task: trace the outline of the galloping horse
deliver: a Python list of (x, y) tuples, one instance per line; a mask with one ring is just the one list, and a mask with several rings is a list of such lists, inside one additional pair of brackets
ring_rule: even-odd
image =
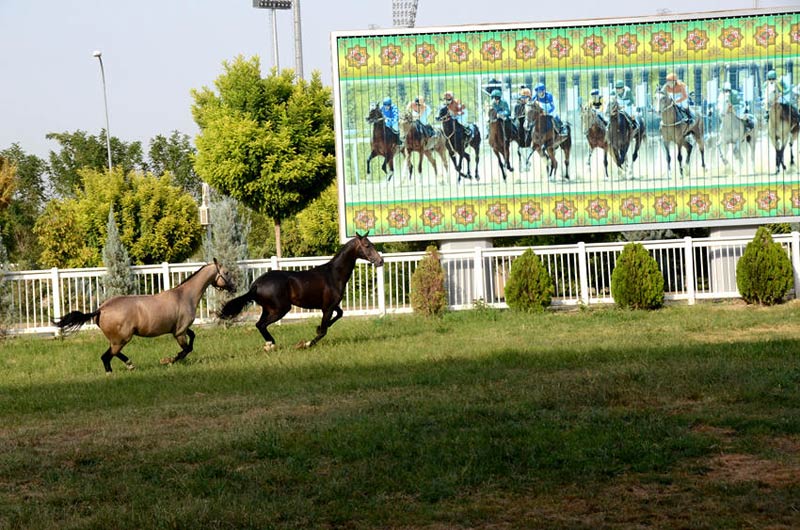
[[(609, 123), (606, 134), (607, 142), (617, 166), (624, 176), (628, 174), (629, 178), (633, 178), (633, 172), (632, 163), (637, 160), (640, 146), (645, 137), (645, 123), (641, 117), (628, 117), (621, 109), (617, 98), (613, 96), (609, 100), (608, 108), (609, 118)], [(628, 150), (632, 141), (636, 141), (634, 147), (630, 165), (627, 162)], [(631, 120), (635, 120), (635, 127), (632, 126)]]
[(531, 133), (530, 129), (526, 127), (525, 120), (525, 103), (520, 102), (514, 106), (513, 122), (516, 134), (513, 140), (517, 143), (517, 150), (519, 166), (524, 172), (530, 170), (530, 162), (533, 152), (531, 145)]
[(660, 130), (667, 161), (667, 172), (670, 173), (671, 163), (671, 156), (669, 150), (669, 144), (674, 143), (677, 147), (677, 157), (681, 178), (684, 174), (684, 170), (682, 154), (682, 149), (686, 150), (686, 157), (687, 175), (690, 174), (690, 161), (693, 145), (687, 138), (692, 136), (700, 151), (702, 169), (706, 170), (704, 155), (703, 120), (697, 117), (694, 124), (690, 126), (682, 120), (674, 100), (663, 89), (656, 92), (657, 108), (661, 118)]
[(548, 178), (554, 179), (557, 173), (558, 164), (555, 154), (555, 148), (561, 148), (564, 154), (564, 180), (569, 180), (569, 162), (571, 147), (571, 127), (569, 123), (565, 123), (566, 135), (562, 135), (556, 130), (554, 117), (546, 114), (538, 102), (532, 101), (526, 105), (526, 126), (531, 126), (531, 146), (539, 155), (548, 160)]
[[(722, 161), (726, 166), (730, 165), (726, 156), (729, 150), (731, 151), (731, 162), (735, 156), (741, 167), (742, 161), (742, 149), (746, 143), (749, 147), (751, 166), (752, 170), (755, 171), (756, 135), (754, 130), (748, 130), (746, 120), (738, 117), (730, 100), (730, 93), (725, 98), (721, 116), (721, 120), (717, 144), (717, 148)], [(733, 171), (732, 163), (729, 168)]]
[(590, 105), (584, 105), (581, 110), (581, 117), (582, 125), (589, 147), (589, 151), (587, 159), (587, 166), (591, 167), (591, 156), (595, 149), (599, 148), (603, 150), (603, 161), (605, 178), (608, 179), (608, 159), (607, 154), (608, 148), (608, 144), (606, 140), (606, 125), (600, 118), (599, 113), (595, 108)]
[(227, 302), (219, 312), (219, 318), (228, 320), (237, 316), (250, 302), (255, 302), (262, 307), (262, 312), (256, 326), (265, 341), (264, 351), (268, 351), (275, 347), (275, 340), (268, 330), (268, 326), (282, 318), (290, 311), (292, 305), (309, 309), (322, 309), (322, 322), (317, 328), (317, 335), (310, 341), (299, 343), (300, 347), (311, 347), (325, 336), (328, 328), (334, 324), (343, 314), (340, 304), (345, 292), (345, 287), (352, 274), (357, 258), (367, 260), (376, 266), (383, 266), (383, 259), (366, 236), (358, 235), (341, 247), (334, 257), (328, 263), (303, 271), (292, 271), (272, 270), (262, 275), (252, 283), (248, 292)]
[(68, 333), (77, 329), (87, 322), (93, 319), (109, 341), (110, 347), (102, 354), (101, 359), (107, 373), (111, 373), (111, 359), (115, 356), (125, 363), (129, 371), (134, 369), (134, 364), (121, 351), (134, 335), (145, 337), (154, 337), (171, 333), (181, 347), (181, 351), (173, 358), (162, 359), (162, 364), (173, 363), (181, 360), (192, 351), (195, 334), (190, 328), (195, 318), (197, 306), (201, 297), (209, 285), (221, 290), (234, 291), (235, 287), (227, 270), (219, 264), (216, 259), (212, 263), (206, 264), (174, 288), (153, 295), (119, 296), (108, 299), (93, 313), (70, 312), (54, 324)]
[(495, 109), (493, 108), (489, 110), (489, 143), (497, 159), (504, 182), (507, 178), (506, 171), (513, 172), (509, 157), (510, 149), (510, 143), (515, 137), (513, 126), (510, 119), (502, 119), (498, 118)]
[(797, 140), (800, 129), (800, 115), (796, 109), (790, 105), (782, 102), (775, 96), (773, 91), (773, 96), (769, 98), (768, 103), (769, 112), (768, 125), (768, 132), (770, 140), (775, 148), (776, 159), (776, 174), (780, 173), (781, 169), (787, 170), (784, 160), (784, 151), (787, 145), (789, 146), (790, 160), (790, 166), (794, 166), (795, 162), (793, 145)]
[(366, 119), (368, 123), (372, 124), (371, 152), (366, 162), (367, 174), (370, 175), (370, 164), (373, 158), (380, 156), (384, 157), (384, 161), (381, 167), (387, 176), (387, 181), (391, 180), (394, 173), (394, 156), (398, 152), (399, 136), (394, 130), (385, 125), (385, 119), (380, 109), (380, 105), (376, 104), (370, 111)]
[(409, 179), (413, 177), (413, 166), (411, 156), (414, 151), (419, 155), (418, 173), (422, 173), (422, 164), (423, 156), (427, 158), (434, 168), (434, 172), (438, 177), (438, 168), (432, 152), (438, 153), (442, 161), (443, 170), (447, 171), (447, 150), (445, 136), (439, 131), (429, 128), (433, 133), (432, 137), (418, 119), (414, 119), (411, 112), (404, 112), (399, 123), (401, 136), (404, 140), (402, 149), (406, 156)]
[[(442, 128), (446, 141), (446, 146), (452, 161), (458, 173), (458, 184), (462, 177), (472, 179), (470, 168), (471, 157), (467, 151), (468, 147), (473, 149), (475, 157), (475, 180), (480, 180), (479, 173), (481, 134), (476, 124), (469, 124), (466, 128), (450, 115), (447, 106), (441, 106), (436, 120), (442, 122)], [(466, 160), (466, 173), (462, 172), (461, 168), (463, 160)], [(455, 154), (460, 156), (456, 162)]]

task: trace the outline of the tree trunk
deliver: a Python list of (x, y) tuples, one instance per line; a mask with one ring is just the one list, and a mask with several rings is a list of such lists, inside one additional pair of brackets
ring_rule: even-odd
[(278, 259), (282, 259), (281, 238), (281, 223), (280, 219), (274, 220), (275, 234), (276, 254)]

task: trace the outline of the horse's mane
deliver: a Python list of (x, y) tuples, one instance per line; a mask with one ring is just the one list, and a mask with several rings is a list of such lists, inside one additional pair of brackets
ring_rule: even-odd
[(184, 284), (194, 277), (196, 275), (207, 266), (211, 264), (210, 263), (206, 263), (208, 264), (205, 264), (195, 271), (190, 275), (180, 282), (179, 286)]

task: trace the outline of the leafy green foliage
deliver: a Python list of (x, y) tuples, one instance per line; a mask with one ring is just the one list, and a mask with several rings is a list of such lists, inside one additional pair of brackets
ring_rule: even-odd
[[(245, 273), (238, 265), (238, 261), (248, 259), (247, 239), (250, 229), (249, 219), (240, 212), (237, 202), (229, 197), (224, 197), (219, 201), (215, 201), (210, 209), (211, 217), (211, 241), (207, 243), (208, 247), (206, 260), (210, 261), (215, 258), (229, 270), (230, 276), (236, 286), (236, 293), (240, 292), (245, 285)], [(235, 293), (220, 291), (216, 294), (216, 299), (220, 306), (235, 296)]]
[(300, 255), (333, 255), (339, 247), (338, 212), (338, 191), (335, 183), (327, 187), (320, 196), (310, 203), (304, 210), (297, 214), (297, 226), (301, 239)]
[(0, 237), (0, 339), (6, 334), (10, 323), (14, 302), (9, 283), (4, 276), (9, 271), (8, 255), (2, 237)]
[(11, 191), (10, 200), (4, 207), (0, 206), (0, 237), (4, 239), (10, 261), (17, 264), (20, 269), (37, 268), (40, 251), (37, 240), (31, 229), (43, 209), (44, 199), (44, 178), (46, 167), (45, 161), (33, 155), (26, 154), (16, 143), (9, 148), (0, 151), (0, 156), (6, 160), (8, 167), (12, 167), (16, 170), (9, 174), (13, 179), (9, 184)]
[(201, 196), (201, 182), (194, 170), (193, 159), (196, 151), (192, 145), (188, 135), (173, 131), (169, 137), (158, 135), (150, 140), (148, 153), (149, 161), (148, 169), (155, 175), (162, 175), (168, 172), (172, 174), (175, 184), (192, 195), (198, 201)]
[(505, 294), (506, 302), (511, 309), (530, 312), (542, 311), (550, 306), (554, 290), (554, 286), (547, 270), (542, 263), (540, 258), (529, 248), (519, 257), (515, 259), (512, 263), (508, 279), (505, 286)]
[(255, 211), (267, 215), (279, 226), (281, 221), (299, 212), (334, 180), (335, 170), (333, 113), (330, 89), (323, 87), (318, 71), (313, 73), (310, 81), (296, 79), (292, 71), (272, 72), (265, 80), (261, 77), (258, 57), (246, 60), (240, 55), (231, 63), (223, 63), (224, 72), (215, 81), (216, 93), (207, 88), (193, 91), (193, 116), (201, 131), (196, 141), (198, 152), (194, 166), (200, 177), (221, 192), (236, 199)]
[(447, 294), (445, 288), (445, 273), (441, 265), (441, 258), (436, 246), (429, 246), (424, 257), (420, 261), (411, 278), (410, 287), (410, 302), (414, 312), (426, 316), (439, 316), (447, 309)]
[(654, 309), (662, 306), (664, 297), (664, 279), (656, 261), (640, 243), (627, 243), (617, 260), (611, 279), (611, 292), (615, 302), (619, 307), (635, 309)]
[(791, 261), (786, 252), (780, 244), (773, 241), (769, 229), (763, 226), (758, 228), (753, 240), (747, 245), (743, 254), (737, 264), (736, 272), (737, 286), (741, 296), (748, 303), (755, 304), (772, 305), (780, 301), (793, 286), (793, 273)]
[(45, 266), (74, 267), (100, 266), (101, 262), (101, 250), (105, 244), (107, 221), (106, 212), (113, 207), (119, 214), (120, 240), (127, 249), (133, 264), (145, 264), (182, 261), (192, 254), (200, 241), (201, 228), (198, 220), (197, 205), (189, 194), (173, 185), (170, 174), (160, 177), (133, 172), (125, 179), (121, 169), (110, 171), (81, 170), (80, 174), (84, 187), (72, 198), (51, 201), (33, 229), (43, 247), (41, 261)]
[(106, 240), (103, 250), (103, 262), (107, 272), (103, 279), (106, 295), (108, 297), (132, 294), (134, 290), (134, 277), (130, 267), (130, 258), (120, 238), (112, 206), (109, 210), (106, 232)]

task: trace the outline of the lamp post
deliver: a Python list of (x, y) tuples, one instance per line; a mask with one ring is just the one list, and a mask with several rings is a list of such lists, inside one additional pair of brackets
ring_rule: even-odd
[(277, 31), (276, 10), (281, 9), (287, 10), (292, 8), (292, 0), (253, 0), (252, 4), (254, 8), (266, 9), (270, 9), (271, 13), (271, 23), (273, 46), (273, 63), (275, 68), (279, 70), (278, 43)]
[(106, 125), (106, 138), (107, 148), (108, 166), (110, 172), (112, 168), (112, 159), (110, 141), (110, 132), (107, 99), (107, 93), (103, 62), (102, 59), (102, 54), (100, 50), (96, 50), (92, 53), (94, 57), (98, 58), (100, 66), (103, 88), (104, 101)]

